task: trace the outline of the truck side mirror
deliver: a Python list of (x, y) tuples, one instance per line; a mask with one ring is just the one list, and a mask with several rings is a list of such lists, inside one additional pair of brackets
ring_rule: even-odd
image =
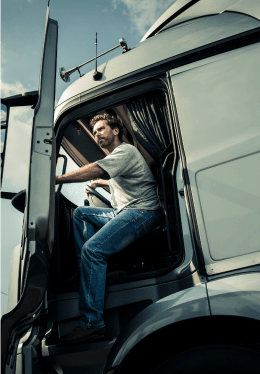
[(3, 99), (1, 99), (1, 183), (2, 185), (2, 181), (4, 166), (4, 161), (5, 157), (6, 143), (8, 126), (8, 122), (10, 109), (10, 105), (8, 101)]

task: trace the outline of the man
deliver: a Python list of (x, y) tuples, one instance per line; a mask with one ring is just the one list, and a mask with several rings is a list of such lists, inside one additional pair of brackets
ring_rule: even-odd
[(73, 224), (76, 250), (80, 272), (79, 310), (82, 315), (77, 327), (68, 334), (59, 339), (58, 344), (65, 345), (83, 342), (92, 338), (105, 336), (105, 326), (103, 316), (106, 278), (107, 258), (111, 255), (123, 249), (158, 226), (162, 217), (156, 190), (156, 183), (152, 174), (143, 157), (135, 147), (124, 142), (122, 138), (124, 129), (122, 123), (116, 118), (107, 114), (94, 116), (90, 124), (93, 129), (93, 133), (99, 145), (103, 148), (108, 150), (110, 154), (97, 162), (86, 165), (75, 171), (56, 178), (56, 184), (80, 182), (103, 178), (91, 184), (93, 188), (109, 185), (111, 193), (111, 203), (114, 208), (79, 207), (75, 210)]

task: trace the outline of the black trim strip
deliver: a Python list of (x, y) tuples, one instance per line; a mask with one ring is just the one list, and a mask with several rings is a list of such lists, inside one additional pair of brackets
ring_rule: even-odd
[(167, 237), (169, 250), (171, 255), (174, 262), (175, 264), (177, 261), (177, 259), (173, 251), (171, 241), (169, 216), (168, 211), (168, 206), (166, 196), (166, 185), (165, 181), (166, 175), (166, 167), (169, 161), (172, 157), (173, 156), (175, 163), (176, 161), (176, 160), (174, 152), (172, 152), (167, 155), (165, 160), (161, 168), (161, 176), (163, 191), (163, 195), (164, 211), (166, 224), (167, 232)]
[(166, 76), (165, 83), (167, 90), (167, 108), (169, 115), (171, 131), (171, 138), (173, 142), (174, 148), (174, 157), (173, 164), (171, 172), (171, 178), (173, 194), (175, 213), (177, 226), (178, 238), (179, 247), (181, 250), (181, 255), (177, 263), (176, 262), (176, 267), (180, 265), (184, 258), (185, 253), (185, 249), (183, 237), (182, 223), (181, 219), (179, 202), (178, 195), (177, 181), (176, 181), (178, 162), (180, 157), (177, 140), (176, 138), (176, 134), (174, 130), (174, 118), (172, 113), (171, 94), (172, 86)]
[(192, 195), (187, 167), (186, 159), (185, 154), (180, 128), (178, 116), (174, 94), (172, 85), (171, 80), (170, 74), (168, 71), (167, 75), (169, 91), (172, 109), (174, 120), (173, 120), (177, 143), (181, 161), (182, 163), (182, 175), (185, 188), (186, 186), (188, 204), (191, 218), (191, 223), (194, 241), (195, 247), (196, 252), (198, 257), (198, 261), (199, 271), (201, 275), (206, 275), (205, 265), (199, 233), (195, 210)]

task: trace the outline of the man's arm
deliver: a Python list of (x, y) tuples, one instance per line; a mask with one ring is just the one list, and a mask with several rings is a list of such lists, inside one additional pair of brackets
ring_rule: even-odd
[(80, 168), (79, 169), (67, 174), (65, 174), (61, 176), (56, 176), (56, 184), (67, 183), (78, 183), (87, 181), (95, 179), (107, 177), (108, 175), (104, 170), (95, 163), (91, 163)]
[(95, 184), (95, 185), (96, 186), (91, 188), (102, 187), (109, 187), (109, 182), (106, 180), (98, 179), (91, 183), (92, 184), (90, 185)]

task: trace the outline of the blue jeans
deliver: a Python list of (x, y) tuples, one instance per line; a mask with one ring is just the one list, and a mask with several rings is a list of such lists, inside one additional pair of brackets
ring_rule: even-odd
[[(107, 259), (109, 256), (118, 252), (129, 245), (136, 240), (142, 237), (155, 228), (161, 222), (162, 214), (160, 210), (142, 210), (124, 209), (116, 215), (114, 209), (108, 208), (84, 207), (78, 207), (74, 212), (74, 217), (73, 224), (76, 250), (80, 272), (79, 312), (83, 315), (78, 324), (81, 326), (89, 328), (100, 328), (105, 326), (103, 318), (104, 303), (106, 279)], [(96, 229), (100, 229), (96, 233)]]

